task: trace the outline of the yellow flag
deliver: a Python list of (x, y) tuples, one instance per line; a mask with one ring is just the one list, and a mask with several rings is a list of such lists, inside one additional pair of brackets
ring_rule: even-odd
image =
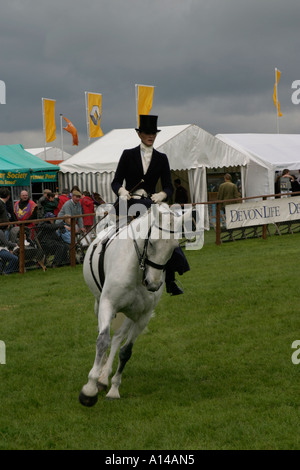
[(275, 75), (276, 75), (274, 88), (273, 99), (275, 106), (278, 111), (278, 116), (282, 116), (282, 114), (280, 110), (280, 104), (278, 100), (277, 94), (277, 90), (278, 84), (280, 78), (281, 72), (277, 69), (275, 69)]
[(51, 142), (55, 140), (56, 139), (56, 135), (55, 114), (55, 100), (43, 99), (44, 105), (44, 123), (46, 139), (46, 142)]
[(97, 93), (88, 93), (88, 102), (87, 111), (88, 109), (89, 137), (94, 138), (103, 136), (103, 133), (100, 127), (101, 117), (102, 95)]
[(154, 86), (152, 86), (138, 85), (138, 105), (137, 107), (138, 123), (139, 126), (139, 116), (142, 115), (148, 115), (152, 107), (154, 90)]

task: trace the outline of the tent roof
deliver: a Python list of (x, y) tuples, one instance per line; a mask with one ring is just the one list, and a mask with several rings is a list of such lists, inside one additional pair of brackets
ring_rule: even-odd
[(274, 170), (282, 170), (286, 168), (293, 170), (300, 169), (300, 135), (296, 134), (218, 134), (216, 138), (242, 153), (250, 159), (266, 167)]
[[(60, 171), (74, 173), (74, 172), (83, 173), (110, 172), (115, 171), (121, 155), (124, 149), (134, 148), (139, 145), (140, 140), (135, 129), (116, 129), (111, 131), (71, 157), (67, 161), (60, 164)], [(161, 127), (161, 132), (158, 133), (155, 144), (155, 147), (158, 151), (162, 145), (167, 143), (171, 139), (188, 128), (188, 124), (181, 126), (175, 126)]]
[(42, 160), (50, 162), (54, 162), (57, 161), (57, 163), (67, 159), (71, 157), (72, 155), (64, 151), (62, 156), (62, 151), (60, 148), (54, 147), (46, 147), (46, 159), (45, 156), (45, 148), (43, 147), (41, 148), (30, 148), (26, 149), (26, 151), (38, 157)]
[[(171, 169), (178, 170), (196, 168), (200, 166), (210, 167), (244, 165), (248, 162), (248, 158), (243, 154), (218, 140), (213, 136), (196, 125), (192, 124), (168, 126), (160, 127), (161, 131), (157, 135), (155, 143), (155, 148), (160, 151), (167, 154)], [(135, 129), (115, 129), (82, 150), (66, 161), (60, 164), (60, 170), (64, 173), (86, 173), (109, 172), (115, 171), (121, 155), (124, 149), (132, 148), (138, 146), (140, 142)]]
[(52, 171), (59, 170), (59, 167), (57, 165), (53, 165), (43, 161), (39, 158), (27, 152), (21, 144), (17, 144), (13, 145), (0, 145), (0, 170), (3, 171)]

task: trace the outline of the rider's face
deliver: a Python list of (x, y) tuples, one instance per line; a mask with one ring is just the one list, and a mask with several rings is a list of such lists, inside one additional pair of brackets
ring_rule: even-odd
[(144, 145), (149, 146), (149, 147), (153, 145), (157, 134), (148, 134), (143, 132), (139, 132), (139, 136)]

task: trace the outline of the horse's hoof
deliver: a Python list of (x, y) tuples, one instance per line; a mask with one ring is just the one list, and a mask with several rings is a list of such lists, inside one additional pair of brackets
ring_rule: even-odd
[(92, 396), (91, 397), (86, 395), (81, 391), (79, 395), (79, 401), (83, 406), (90, 407), (94, 406), (97, 402), (98, 400), (98, 395)]

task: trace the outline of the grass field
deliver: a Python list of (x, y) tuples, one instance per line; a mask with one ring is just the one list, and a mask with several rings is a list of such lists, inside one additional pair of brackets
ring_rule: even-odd
[(78, 395), (93, 363), (97, 333), (97, 323), (93, 311), (93, 299), (83, 280), (81, 266), (48, 270), (45, 274), (40, 270), (0, 277), (0, 339), (6, 343), (6, 364), (0, 365), (0, 449), (194, 450), (199, 449), (299, 449), (300, 366), (292, 363), (292, 342), (300, 338), (299, 234), (235, 242), (216, 246), (213, 232), (206, 233), (204, 249), (186, 253), (192, 269), (181, 278), (185, 291), (184, 295), (171, 298), (165, 292), (146, 333), (138, 338), (131, 359), (125, 369), (120, 389), (121, 401), (108, 401), (102, 396), (94, 408), (83, 408), (78, 401)]

